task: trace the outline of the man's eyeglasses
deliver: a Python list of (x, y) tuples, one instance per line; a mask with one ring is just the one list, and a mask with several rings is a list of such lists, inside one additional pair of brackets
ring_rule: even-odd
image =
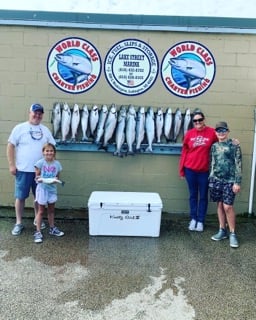
[(217, 128), (215, 131), (218, 133), (227, 133), (228, 131), (228, 129), (224, 128)]
[(35, 140), (41, 140), (43, 136), (43, 133), (41, 128), (39, 126), (39, 130), (32, 130), (32, 129), (31, 127), (29, 132), (30, 134), (32, 139)]
[(201, 118), (197, 119), (193, 119), (194, 124), (195, 123), (198, 122), (200, 122), (204, 121), (204, 118)]

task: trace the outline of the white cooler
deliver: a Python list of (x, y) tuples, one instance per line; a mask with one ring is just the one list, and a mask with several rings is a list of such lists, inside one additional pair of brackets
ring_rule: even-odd
[(161, 216), (162, 208), (162, 202), (159, 194), (155, 193), (129, 192), (115, 192), (95, 191), (91, 193), (88, 201), (89, 217), (89, 235), (135, 236), (154, 237), (158, 237), (160, 233)]

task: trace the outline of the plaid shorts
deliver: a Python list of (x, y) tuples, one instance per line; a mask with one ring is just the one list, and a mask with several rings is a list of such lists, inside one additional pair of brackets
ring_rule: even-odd
[(235, 198), (235, 194), (232, 189), (233, 185), (233, 183), (228, 183), (217, 180), (213, 178), (209, 178), (209, 186), (210, 200), (214, 202), (222, 202), (225, 204), (229, 205), (233, 205)]

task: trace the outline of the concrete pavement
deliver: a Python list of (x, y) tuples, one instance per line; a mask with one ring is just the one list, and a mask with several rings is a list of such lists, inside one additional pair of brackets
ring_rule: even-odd
[(44, 230), (44, 242), (38, 245), (33, 242), (33, 221), (31, 212), (27, 213), (24, 221), (25, 229), (20, 236), (12, 236), (11, 231), (14, 221), (12, 208), (0, 208), (0, 318), (6, 320), (21, 319), (80, 320), (78, 319), (109, 320), (154, 320), (181, 320), (185, 319), (208, 320), (254, 320), (256, 312), (256, 262), (256, 221), (254, 217), (239, 216), (237, 220), (237, 232), (241, 247), (234, 249), (230, 248), (228, 239), (216, 243), (209, 238), (218, 230), (217, 216), (208, 216), (205, 232), (200, 233), (187, 231), (188, 217), (182, 215), (162, 214), (160, 238), (96, 236), (89, 236), (89, 226), (87, 216), (82, 213), (72, 217), (72, 211), (57, 211), (56, 216), (56, 225), (66, 233), (63, 238), (54, 238), (48, 235), (48, 230)]

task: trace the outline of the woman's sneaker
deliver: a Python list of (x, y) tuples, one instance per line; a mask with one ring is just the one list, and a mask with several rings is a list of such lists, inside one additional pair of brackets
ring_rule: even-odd
[(52, 227), (54, 228), (50, 228), (49, 234), (55, 236), (60, 237), (64, 235), (64, 232), (60, 231), (57, 227)]
[(189, 224), (188, 230), (189, 229), (191, 231), (195, 231), (196, 230), (196, 226), (197, 222), (196, 220), (192, 219)]
[(228, 237), (227, 230), (225, 229), (220, 228), (217, 234), (214, 235), (210, 238), (215, 241), (219, 241), (225, 239), (229, 238)]
[(197, 224), (195, 230), (195, 231), (199, 232), (203, 232), (204, 230), (204, 226), (202, 222), (197, 222)]
[(37, 243), (41, 243), (43, 240), (43, 236), (41, 232), (40, 231), (36, 231), (34, 234), (34, 242)]

